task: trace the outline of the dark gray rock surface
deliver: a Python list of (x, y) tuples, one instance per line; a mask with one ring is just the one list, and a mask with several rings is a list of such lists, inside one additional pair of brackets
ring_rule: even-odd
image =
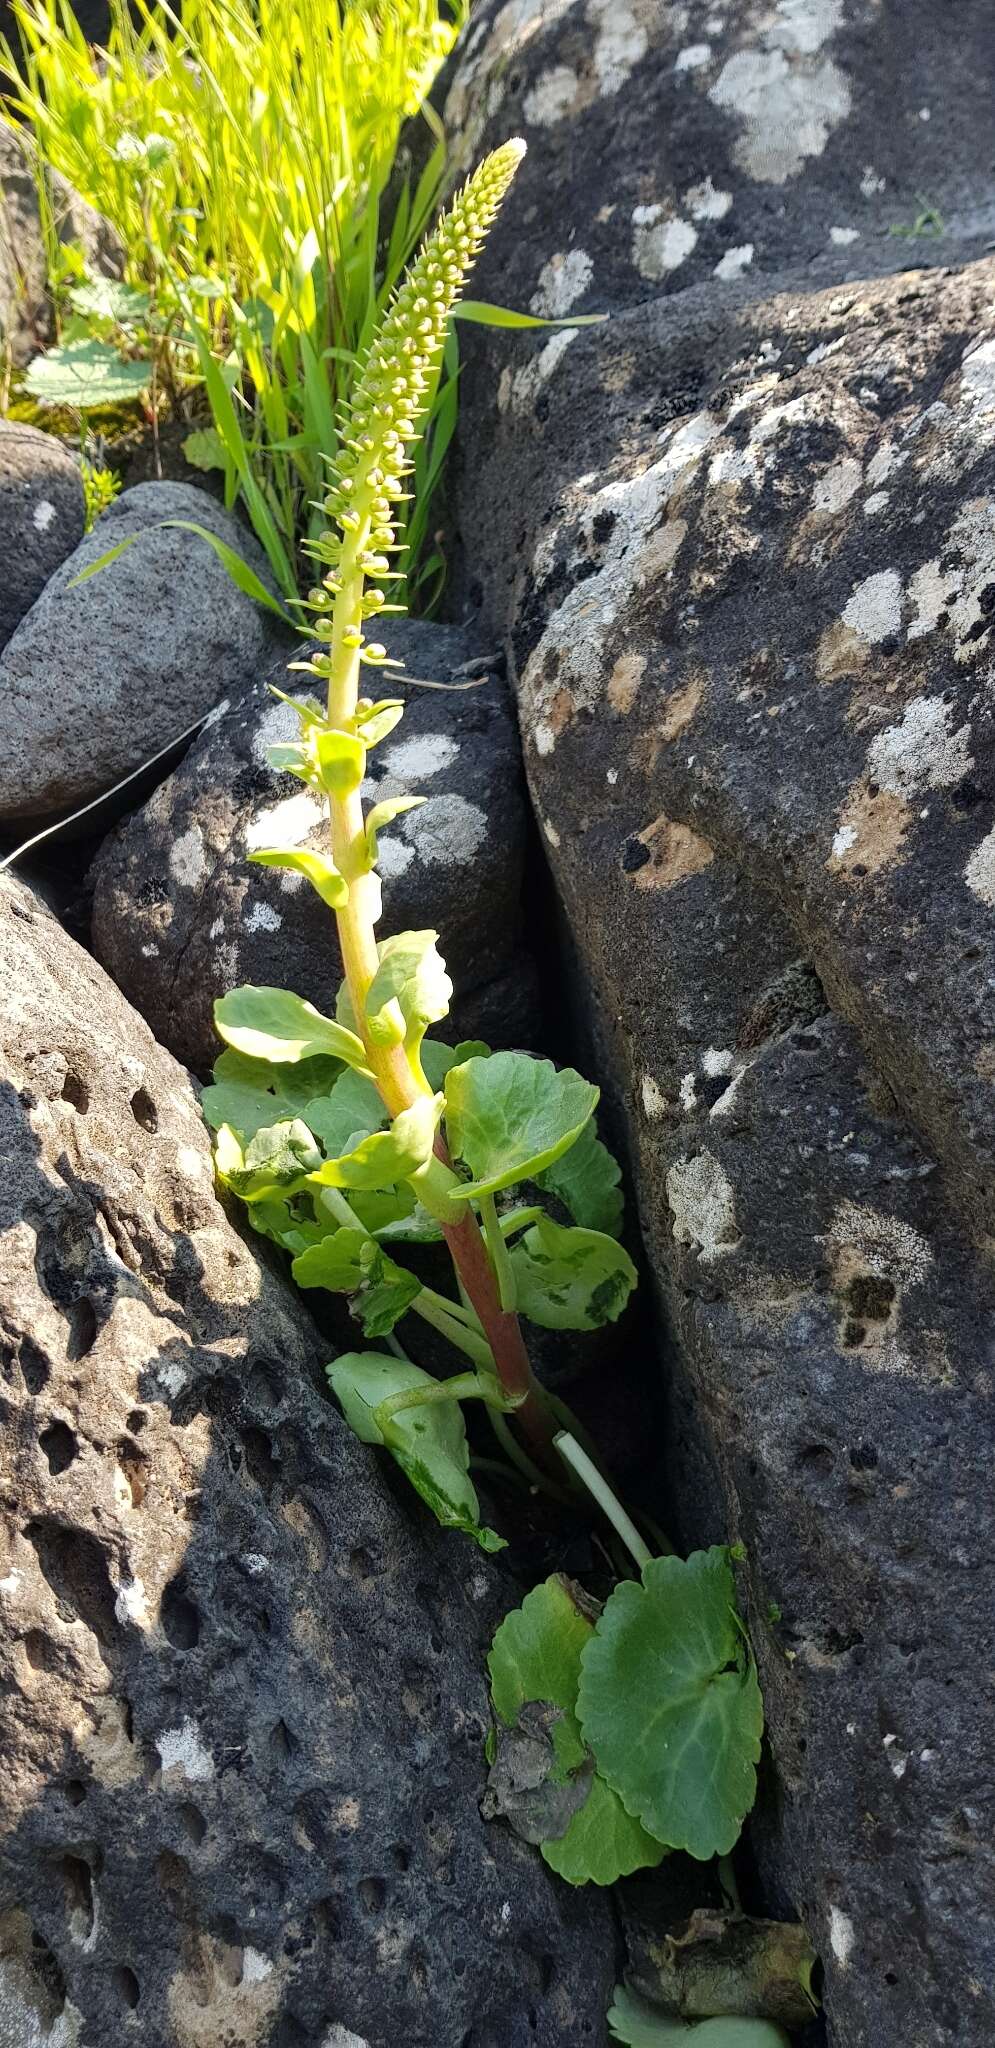
[(20, 620), (38, 598), (50, 576), (83, 538), (84, 498), (78, 461), (61, 442), (29, 425), (0, 418), (0, 648), (7, 643)]
[(482, 1823), (485, 1643), (512, 1590), (478, 1552), (400, 1510), (373, 1456), (355, 1442), (317, 1384), (324, 1350), (299, 1299), (245, 1246), (212, 1193), (209, 1147), (188, 1079), (102, 973), (23, 888), (0, 884), (0, 1136), (5, 1163), (0, 1204), (0, 1398), (3, 1420), (0, 1501), (0, 1708), (5, 1783), (0, 1858), (0, 2038), (6, 2048), (56, 2040), (71, 2048), (332, 2048), (600, 2047), (615, 1957), (605, 1901), (563, 1888), (508, 1830)]
[[(215, 717), (168, 782), (104, 844), (96, 862), (92, 936), (98, 956), (165, 1045), (197, 1071), (208, 1071), (218, 1051), (211, 1010), (218, 994), (245, 981), (292, 988), (323, 1008), (332, 1005), (341, 974), (332, 916), (301, 876), (248, 864), (250, 850), (268, 845), (324, 843), (328, 813), (315, 794), (268, 766), (267, 748), (296, 735), (299, 722), (262, 682)], [(382, 834), (379, 847), (385, 899), (382, 933), (434, 926), (457, 993), (447, 1031), (502, 1044), (529, 1044), (536, 1033), (535, 973), (522, 940), (521, 900), (527, 807), (517, 729), (502, 677), (491, 668), (475, 681), (458, 673), (488, 650), (456, 627), (407, 620), (393, 625), (386, 640), (407, 671), (387, 671), (384, 689), (407, 699), (404, 720), (370, 755), (370, 800), (405, 792), (429, 799)], [(269, 680), (306, 696), (312, 680), (276, 666)]]
[[(139, 766), (233, 690), (241, 689), (271, 664), (281, 637), (270, 615), (239, 591), (207, 542), (161, 523), (175, 518), (198, 522), (245, 556), (268, 584), (269, 570), (252, 535), (208, 494), (188, 484), (141, 484), (121, 495), (55, 573), (0, 655), (0, 819), (10, 822), (50, 817), (79, 806)], [(72, 590), (69, 583), (114, 546), (134, 536), (139, 536), (124, 555)]]
[[(37, 175), (29, 143), (7, 126), (0, 126), (0, 339), (8, 346), (14, 366), (23, 366), (52, 339), (54, 330), (52, 307), (47, 288), (47, 269), (39, 206)], [(46, 182), (51, 221), (59, 240), (81, 244), (91, 270), (119, 278), (122, 272), (124, 249), (111, 225), (57, 174), (47, 173)]]
[[(591, 1022), (597, 1070), (627, 1120), (644, 1233), (670, 1332), (671, 1469), (688, 1541), (740, 1534), (749, 1548), (744, 1584), (767, 1704), (771, 1753), (753, 1834), (772, 1897), (803, 1912), (826, 1967), (827, 2034), (834, 2048), (986, 2048), (995, 2033), (989, 1671), (993, 1652), (991, 1273), (995, 943), (995, 749), (990, 682), (995, 556), (995, 265), (817, 286), (826, 195), (838, 206), (845, 149), (854, 177), (902, 141), (913, 58), (928, 76), (932, 33), (882, 7), (863, 18), (864, 78), (877, 93), (877, 159), (846, 122), (775, 189), (754, 167), (721, 225), (759, 243), (750, 205), (772, 207), (764, 276), (713, 277), (703, 234), (678, 276), (626, 286), (621, 233), (574, 304), (622, 306), (608, 327), (513, 345), (499, 373), (492, 334), (473, 343), (456, 499), (467, 581), (510, 650), (532, 795), (577, 959), (579, 1009)], [(482, 295), (525, 305), (547, 252), (583, 245), (597, 207), (630, 218), (639, 141), (544, 158), (545, 136), (520, 177), (477, 283)], [(504, 10), (501, 79), (471, 150), (522, 124), (506, 95), (527, 96), (563, 38), (600, 9)], [(840, 33), (787, 64), (790, 78), (851, 65), (860, 9), (722, 10), (721, 63), (745, 42), (838, 18)], [(624, 143), (665, 77), (647, 58), (607, 98)], [(967, 89), (944, 100), (950, 176), (968, 174), (973, 98)], [(677, 191), (723, 169), (696, 143), (680, 160)], [(980, 64), (990, 20), (966, 8), (960, 27)], [(892, 237), (877, 253), (843, 249), (879, 271), (909, 258)], [(603, 12), (607, 32), (643, 22), (636, 6)], [(660, 146), (676, 152), (674, 125), (656, 120)]]

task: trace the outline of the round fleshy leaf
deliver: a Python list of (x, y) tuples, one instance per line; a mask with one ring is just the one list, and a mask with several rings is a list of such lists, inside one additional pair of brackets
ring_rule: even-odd
[(618, 1793), (628, 1811), (662, 1841), (703, 1861), (731, 1850), (754, 1800), (763, 1721), (762, 1702), (755, 1669), (736, 1615), (734, 1579), (727, 1549), (716, 1547), (683, 1560), (673, 1556), (652, 1559), (644, 1568), (642, 1583), (625, 1581), (612, 1592), (583, 1655), (578, 1702), (579, 1723), (602, 1774)]
[(334, 1056), (350, 1066), (365, 1068), (366, 1053), (361, 1041), (355, 1034), (320, 1013), (313, 1005), (292, 992), (274, 987), (245, 985), (220, 997), (213, 1008), (217, 1032), (230, 1046), (252, 1058), (279, 1065), (290, 1064), (325, 1053)]
[(517, 1308), (529, 1319), (543, 1328), (585, 1330), (596, 1328), (619, 1317), (638, 1278), (632, 1259), (614, 1239), (597, 1231), (562, 1226), (542, 1216), (509, 1253), (515, 1278)]
[(599, 1091), (570, 1068), (557, 1069), (552, 1063), (515, 1052), (498, 1052), (485, 1059), (476, 1057), (452, 1069), (446, 1079), (446, 1128), (451, 1151), (471, 1170), (471, 1183), (459, 1186), (453, 1200), (495, 1192), (524, 1179), (530, 1179), (557, 1160), (579, 1137), (598, 1103)]

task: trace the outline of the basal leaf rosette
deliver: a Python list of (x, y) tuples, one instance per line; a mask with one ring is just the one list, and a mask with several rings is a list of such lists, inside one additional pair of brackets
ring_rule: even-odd
[(756, 1672), (736, 1610), (734, 1581), (728, 1549), (716, 1546), (685, 1559), (669, 1556), (649, 1560), (640, 1583), (623, 1581), (610, 1596), (583, 1655), (578, 1700), (578, 1722), (600, 1770), (630, 1813), (660, 1840), (701, 1860), (729, 1852), (754, 1801), (764, 1711)]

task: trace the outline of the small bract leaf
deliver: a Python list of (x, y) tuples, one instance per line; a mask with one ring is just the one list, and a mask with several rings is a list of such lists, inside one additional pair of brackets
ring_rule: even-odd
[(744, 1642), (735, 1607), (735, 1587), (728, 1550), (718, 1546), (683, 1560), (673, 1556), (652, 1559), (644, 1568), (642, 1584), (626, 1581), (612, 1592), (583, 1655), (578, 1707), (581, 1726), (602, 1773), (634, 1815), (662, 1841), (701, 1860), (730, 1851), (754, 1800), (764, 1714), (755, 1668)]
[[(385, 1446), (443, 1526), (463, 1530), (489, 1551), (504, 1547), (501, 1539), (480, 1524), (478, 1499), (469, 1474), (469, 1450), (459, 1401), (436, 1401), (402, 1411), (391, 1420)], [(364, 1443), (385, 1444), (373, 1412), (391, 1395), (419, 1387), (432, 1389), (438, 1384), (423, 1370), (407, 1361), (372, 1352), (344, 1354), (325, 1369), (350, 1425)]]
[(220, 1036), (232, 1047), (254, 1058), (289, 1065), (319, 1054), (330, 1054), (352, 1067), (365, 1068), (366, 1053), (360, 1039), (292, 992), (273, 987), (244, 985), (217, 999), (214, 1008), (215, 1024)]
[(498, 1052), (485, 1059), (476, 1057), (451, 1070), (446, 1079), (446, 1126), (451, 1152), (468, 1166), (473, 1177), (470, 1185), (462, 1184), (453, 1199), (494, 1192), (532, 1177), (561, 1156), (579, 1137), (597, 1105), (599, 1091), (570, 1068), (556, 1069), (550, 1061), (536, 1060), (523, 1053)]
[(349, 902), (349, 886), (328, 856), (295, 847), (259, 849), (249, 854), (249, 861), (264, 866), (288, 869), (303, 874), (312, 885), (323, 902), (332, 909), (342, 908)]
[(789, 2037), (781, 2027), (765, 2020), (724, 2017), (712, 2018), (693, 2025), (664, 2015), (620, 1985), (607, 2016), (613, 2039), (628, 2048), (790, 2048)]
[(202, 1091), (201, 1106), (207, 1123), (215, 1129), (227, 1123), (245, 1144), (261, 1127), (299, 1115), (314, 1129), (306, 1110), (312, 1096), (325, 1097), (343, 1072), (341, 1061), (321, 1055), (284, 1068), (251, 1058), (229, 1047), (221, 1053), (214, 1067), (214, 1082)]
[(366, 1008), (373, 1043), (386, 1045), (404, 1042), (410, 1052), (419, 1048), (428, 1025), (447, 1015), (453, 986), (436, 946), (438, 934), (432, 930), (400, 933), (379, 945), (379, 967), (368, 992)]
[(181, 448), (185, 460), (192, 467), (202, 472), (208, 472), (215, 469), (224, 470), (226, 466), (226, 456), (224, 444), (216, 429), (208, 427), (194, 430), (182, 441)]
[(536, 1176), (539, 1186), (556, 1195), (578, 1224), (617, 1238), (622, 1226), (624, 1203), (620, 1187), (621, 1171), (617, 1161), (598, 1137), (592, 1120), (565, 1154)]
[(399, 816), (421, 806), (428, 800), (423, 797), (401, 796), (382, 800), (371, 808), (365, 819), (367, 856), (371, 865), (375, 865), (379, 856), (378, 843), (378, 834)]
[(250, 1203), (281, 1192), (286, 1193), (305, 1186), (308, 1174), (320, 1160), (320, 1153), (306, 1124), (295, 1118), (257, 1130), (242, 1155), (236, 1156), (234, 1133), (225, 1125), (219, 1133), (216, 1157), (219, 1178), (243, 1201)]
[(426, 1164), (432, 1152), (441, 1106), (441, 1097), (420, 1097), (417, 1102), (398, 1116), (387, 1131), (375, 1132), (338, 1157), (325, 1160), (310, 1177), (310, 1185), (317, 1188), (324, 1186), (379, 1189), (411, 1176)]
[(389, 735), (403, 716), (405, 706), (401, 700), (380, 700), (365, 711), (358, 711), (355, 724), (365, 747), (370, 748)]
[(309, 745), (313, 748), (320, 785), (331, 795), (342, 797), (350, 794), (360, 787), (365, 773), (365, 748), (362, 740), (353, 734), (314, 725), (309, 730)]
[(367, 1337), (376, 1338), (388, 1335), (422, 1290), (419, 1279), (390, 1259), (377, 1244), (366, 1239), (360, 1257), (363, 1286), (354, 1306)]
[(614, 1239), (597, 1231), (562, 1226), (543, 1216), (510, 1251), (519, 1310), (534, 1323), (549, 1329), (593, 1329), (619, 1317), (638, 1278), (632, 1259)]
[[(590, 1756), (577, 1720), (576, 1706), (582, 1654), (593, 1633), (593, 1623), (572, 1583), (557, 1574), (528, 1594), (521, 1607), (509, 1614), (496, 1632), (488, 1661), (494, 1711), (507, 1726), (516, 1726), (523, 1706), (532, 1701), (547, 1702), (563, 1711), (551, 1730), (560, 1772), (566, 1778), (586, 1765)], [(627, 1814), (621, 1802), (596, 1770), (589, 1777), (587, 1797), (559, 1838), (542, 1843), (543, 1858), (570, 1883), (611, 1884), (621, 1875), (659, 1862), (666, 1850)]]

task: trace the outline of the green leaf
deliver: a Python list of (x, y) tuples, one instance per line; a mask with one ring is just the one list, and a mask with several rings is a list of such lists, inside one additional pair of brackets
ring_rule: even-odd
[(613, 2039), (628, 2048), (790, 2048), (789, 2038), (783, 2028), (769, 2021), (736, 2017), (713, 2018), (694, 2024), (665, 2016), (623, 1987), (618, 1986), (607, 2018)]
[(152, 374), (151, 362), (125, 360), (111, 344), (92, 339), (67, 344), (35, 357), (25, 374), (24, 386), (28, 393), (42, 404), (67, 407), (83, 411), (139, 398), (148, 390)]
[(597, 1231), (562, 1226), (543, 1216), (510, 1251), (519, 1311), (545, 1329), (594, 1329), (619, 1317), (638, 1278), (632, 1259), (614, 1239)]
[(317, 766), (317, 778), (321, 787), (335, 797), (347, 796), (360, 787), (365, 773), (365, 749), (363, 741), (351, 733), (320, 727), (316, 724), (309, 729), (308, 745), (313, 750)]
[(538, 1186), (557, 1196), (578, 1224), (617, 1238), (622, 1226), (624, 1203), (620, 1188), (621, 1170), (616, 1160), (598, 1137), (593, 1122), (588, 1123), (568, 1152), (536, 1176)]
[(367, 855), (370, 865), (375, 865), (379, 856), (378, 849), (378, 833), (403, 814), (423, 805), (428, 799), (422, 797), (400, 796), (383, 800), (370, 809), (365, 819)]
[(146, 318), (150, 305), (149, 293), (121, 281), (103, 276), (96, 276), (69, 291), (68, 298), (75, 312), (85, 318), (109, 321), (123, 327), (133, 327)]
[(305, 1109), (312, 1097), (325, 1097), (343, 1071), (339, 1060), (322, 1055), (282, 1069), (226, 1047), (214, 1065), (214, 1082), (203, 1089), (200, 1103), (206, 1120), (213, 1129), (228, 1123), (245, 1144), (261, 1127), (288, 1117), (302, 1116), (310, 1124)]
[[(534, 1589), (497, 1629), (488, 1661), (494, 1712), (508, 1727), (517, 1724), (522, 1708), (535, 1700), (560, 1708), (562, 1717), (551, 1730), (559, 1771), (565, 1779), (586, 1764), (589, 1754), (575, 1713), (583, 1653), (593, 1634), (593, 1621), (579, 1603), (569, 1581), (558, 1574)], [(596, 1769), (591, 1777), (588, 1798), (559, 1838), (542, 1843), (543, 1858), (568, 1882), (608, 1884), (638, 1868), (658, 1864), (666, 1849), (625, 1812), (621, 1802)]]
[(368, 1135), (342, 1155), (325, 1160), (310, 1177), (312, 1187), (330, 1186), (346, 1188), (379, 1189), (411, 1176), (426, 1164), (432, 1152), (442, 1098), (425, 1096), (395, 1118), (389, 1129)]
[(607, 313), (596, 313), (557, 318), (549, 318), (520, 312), (477, 300), (464, 299), (453, 308), (454, 319), (495, 328), (510, 329), (555, 328), (573, 328), (602, 323), (609, 317)]
[(368, 1337), (375, 1338), (388, 1334), (422, 1289), (419, 1279), (394, 1263), (373, 1240), (357, 1229), (343, 1228), (303, 1251), (295, 1260), (292, 1269), (293, 1278), (301, 1288), (318, 1287), (355, 1296), (353, 1307)]
[(437, 933), (431, 930), (401, 933), (384, 941), (378, 949), (380, 963), (368, 993), (366, 1005), (370, 1034), (376, 1044), (388, 1046), (404, 1042), (409, 1052), (419, 1049), (427, 1026), (447, 1015), (453, 986), (436, 947)]
[(336, 1156), (350, 1150), (355, 1143), (382, 1128), (388, 1120), (388, 1114), (375, 1083), (363, 1074), (347, 1069), (336, 1081), (328, 1093), (308, 1101), (301, 1113), (329, 1155)]
[(181, 444), (182, 453), (188, 465), (202, 472), (227, 469), (227, 460), (224, 445), (215, 428), (203, 428), (192, 431)]
[(296, 1213), (304, 1206), (310, 1207), (309, 1198), (295, 1195), (290, 1197), (266, 1197), (249, 1205), (246, 1212), (248, 1220), (255, 1230), (295, 1256), (304, 1251), (309, 1245), (320, 1242), (328, 1226), (313, 1221), (310, 1216)]
[(446, 1125), (450, 1150), (471, 1169), (472, 1182), (461, 1185), (453, 1200), (494, 1192), (535, 1175), (558, 1159), (579, 1137), (596, 1107), (599, 1091), (570, 1068), (557, 1070), (551, 1062), (534, 1059), (524, 1053), (498, 1052), (485, 1059), (478, 1056), (451, 1070), (446, 1080)]
[(313, 1005), (292, 992), (273, 987), (244, 985), (217, 999), (214, 1006), (215, 1028), (228, 1045), (253, 1058), (278, 1065), (293, 1064), (320, 1054), (329, 1054), (352, 1067), (364, 1070), (366, 1055), (362, 1042), (355, 1034), (320, 1013)]
[(625, 1581), (611, 1594), (583, 1656), (578, 1708), (581, 1726), (602, 1773), (632, 1813), (662, 1841), (701, 1860), (730, 1851), (754, 1800), (763, 1721), (762, 1702), (754, 1665), (744, 1641), (735, 1606), (735, 1587), (728, 1550), (717, 1546), (682, 1560), (673, 1556), (652, 1559), (644, 1568), (642, 1584)]
[(501, 1539), (480, 1524), (478, 1499), (469, 1474), (469, 1449), (459, 1401), (435, 1401), (403, 1411), (392, 1418), (385, 1439), (373, 1411), (393, 1394), (419, 1387), (434, 1389), (438, 1383), (413, 1363), (388, 1356), (370, 1352), (344, 1354), (325, 1369), (353, 1432), (365, 1443), (385, 1445), (442, 1526), (463, 1530), (489, 1551), (504, 1547)]
[(375, 703), (366, 711), (357, 712), (356, 725), (364, 746), (370, 748), (389, 735), (403, 716), (405, 707), (402, 700), (384, 699)]
[(427, 1039), (423, 1041), (420, 1055), (422, 1070), (430, 1086), (435, 1090), (441, 1090), (452, 1067), (462, 1064), (474, 1057), (488, 1057), (491, 1049), (481, 1041), (463, 1041), (454, 1048), (446, 1045), (440, 1041)]
[(348, 901), (350, 888), (328, 856), (298, 848), (267, 848), (254, 851), (248, 856), (251, 862), (264, 866), (290, 869), (304, 875), (312, 885), (323, 902), (332, 909), (343, 908)]
[(243, 1152), (233, 1131), (225, 1124), (219, 1130), (216, 1149), (216, 1160), (219, 1179), (239, 1198), (248, 1203), (304, 1187), (308, 1175), (319, 1162), (321, 1155), (307, 1126), (298, 1118), (258, 1129)]

